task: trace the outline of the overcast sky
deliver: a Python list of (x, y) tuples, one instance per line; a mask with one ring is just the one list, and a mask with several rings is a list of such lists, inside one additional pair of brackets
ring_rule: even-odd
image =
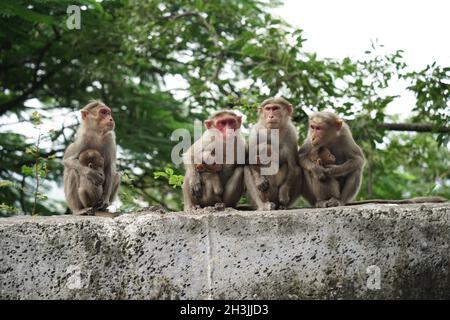
[[(414, 70), (420, 70), (435, 61), (442, 66), (450, 66), (450, 0), (445, 0), (352, 0), (285, 0), (283, 6), (272, 11), (286, 20), (291, 24), (304, 30), (304, 35), (308, 40), (303, 44), (306, 51), (315, 52), (321, 57), (337, 58), (341, 59), (348, 56), (355, 58), (363, 58), (365, 49), (369, 49), (371, 41), (377, 39), (387, 50), (394, 51), (398, 49), (404, 50), (404, 57), (407, 64)], [(391, 114), (401, 114), (403, 118), (407, 116), (413, 106), (415, 100), (413, 95), (404, 89), (405, 83), (397, 83), (389, 93), (402, 95), (386, 111)]]
[(405, 50), (405, 57), (408, 63), (415, 68), (423, 68), (428, 63), (435, 61), (443, 65), (450, 65), (450, 0), (375, 0), (285, 0), (283, 6), (273, 11), (292, 24), (303, 29), (305, 35), (308, 40), (304, 45), (307, 50), (314, 51), (324, 57), (343, 58), (347, 56), (361, 57), (364, 51), (369, 48), (371, 39), (377, 39), (389, 49), (395, 50), (400, 49)]

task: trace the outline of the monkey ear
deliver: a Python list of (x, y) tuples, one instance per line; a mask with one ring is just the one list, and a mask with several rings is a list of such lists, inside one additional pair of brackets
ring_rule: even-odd
[(292, 104), (288, 104), (290, 105), (287, 105), (286, 109), (287, 109), (289, 116), (291, 116), (293, 112), (293, 108)]
[(213, 125), (213, 121), (212, 119), (209, 119), (205, 120), (205, 126), (207, 129), (211, 129)]
[(237, 116), (236, 119), (237, 117), (237, 121), (239, 125), (238, 127), (239, 129), (242, 123), (242, 116)]
[(81, 110), (82, 119), (85, 120), (87, 117), (89, 112), (85, 110)]
[(261, 113), (262, 111), (262, 107), (258, 107), (257, 110), (258, 113)]
[(338, 131), (342, 128), (343, 122), (342, 120), (337, 120), (335, 124), (336, 126), (337, 131)]

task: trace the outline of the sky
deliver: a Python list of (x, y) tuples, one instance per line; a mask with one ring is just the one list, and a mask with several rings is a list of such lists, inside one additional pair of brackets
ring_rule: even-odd
[[(441, 66), (450, 66), (450, 0), (375, 0), (285, 0), (284, 5), (271, 11), (275, 14), (286, 20), (292, 25), (304, 29), (304, 36), (307, 40), (304, 44), (305, 51), (316, 52), (319, 57), (325, 57), (341, 59), (348, 56), (356, 59), (364, 57), (364, 51), (370, 48), (371, 40), (375, 40), (384, 45), (387, 51), (404, 50), (404, 59), (410, 68), (417, 71), (425, 68), (427, 64), (431, 64), (435, 61)], [(387, 109), (387, 114), (399, 114), (401, 119), (405, 119), (411, 111), (415, 101), (414, 95), (405, 89), (406, 85), (403, 81), (394, 84), (389, 93), (401, 95)]]

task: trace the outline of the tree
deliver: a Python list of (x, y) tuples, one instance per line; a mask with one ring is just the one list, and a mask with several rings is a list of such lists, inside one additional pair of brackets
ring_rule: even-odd
[[(178, 0), (162, 1), (112, 0), (99, 3), (93, 0), (67, 1), (21, 1), (5, 0), (0, 5), (0, 122), (27, 123), (36, 108), (42, 113), (44, 123), (62, 115), (71, 116), (92, 98), (100, 98), (112, 108), (116, 120), (120, 170), (126, 173), (127, 181), (123, 185), (122, 198), (130, 210), (130, 194), (150, 204), (158, 203), (173, 209), (181, 208), (180, 192), (162, 179), (155, 179), (153, 175), (169, 166), (175, 175), (182, 173), (180, 168), (171, 165), (170, 154), (174, 142), (169, 141), (170, 134), (177, 128), (192, 128), (194, 118), (203, 120), (210, 111), (222, 108), (238, 109), (248, 115), (248, 123), (255, 119), (255, 105), (267, 96), (283, 95), (297, 105), (293, 120), (298, 124), (302, 139), (305, 135), (306, 110), (333, 109), (351, 122), (357, 140), (363, 144), (366, 153), (377, 157), (382, 154), (389, 163), (404, 166), (407, 159), (399, 157), (394, 163), (389, 160), (394, 152), (381, 151), (380, 145), (388, 136), (389, 142), (383, 148), (389, 149), (397, 137), (387, 133), (392, 127), (383, 110), (396, 98), (382, 94), (392, 78), (400, 77), (411, 82), (410, 89), (417, 93), (417, 104), (411, 122), (431, 126), (433, 133), (427, 139), (437, 139), (442, 147), (448, 142), (449, 69), (433, 65), (420, 72), (407, 72), (400, 51), (386, 55), (377, 54), (375, 43), (366, 61), (319, 59), (316, 54), (303, 51), (303, 32), (268, 14), (268, 9), (279, 4), (275, 1), (250, 0), (210, 1)], [(22, 152), (36, 141), (13, 127), (3, 125), (0, 131), (0, 179), (24, 187), (34, 184), (33, 178), (22, 175), (20, 168), (33, 160)], [(60, 160), (65, 148), (72, 140), (77, 121), (59, 126), (51, 136), (51, 142), (38, 148), (42, 157), (54, 156)], [(29, 212), (33, 198), (7, 183), (2, 189), (0, 201)], [(68, 5), (79, 5), (81, 9), (81, 30), (68, 30), (66, 23)], [(51, 198), (37, 209), (41, 214), (64, 211), (60, 205)], [(61, 164), (50, 167), (47, 180), (61, 184)], [(450, 180), (444, 168), (436, 166), (428, 178), (430, 182), (437, 179)], [(443, 156), (446, 151), (432, 143), (423, 146)], [(449, 186), (444, 182), (434, 193), (447, 194)], [(387, 182), (373, 179), (369, 183), (372, 190)], [(401, 135), (402, 141), (416, 141), (417, 137)], [(372, 191), (361, 195), (390, 197)], [(370, 176), (379, 169), (372, 162)], [(55, 186), (48, 183), (41, 187), (48, 191)], [(432, 167), (438, 159), (431, 157), (427, 159)], [(399, 197), (406, 194), (394, 192), (392, 196)], [(406, 183), (397, 187), (407, 189)], [(173, 88), (175, 82), (181, 87)]]

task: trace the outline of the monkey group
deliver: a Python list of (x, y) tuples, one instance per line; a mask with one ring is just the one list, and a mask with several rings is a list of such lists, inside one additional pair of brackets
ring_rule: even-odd
[[(331, 112), (317, 112), (311, 115), (307, 137), (302, 145), (298, 146), (298, 134), (291, 120), (294, 107), (288, 101), (280, 97), (264, 100), (258, 108), (258, 122), (252, 127), (245, 151), (245, 163), (238, 163), (237, 156), (224, 158), (224, 154), (217, 155), (217, 150), (233, 150), (236, 141), (245, 143), (240, 130), (243, 119), (232, 111), (220, 111), (213, 114), (205, 122), (206, 130), (201, 138), (195, 142), (185, 154), (183, 160), (186, 172), (183, 187), (184, 210), (214, 205), (222, 205), (228, 207), (235, 207), (244, 193), (253, 206), (260, 210), (269, 210), (290, 208), (301, 195), (314, 207), (327, 207), (343, 205), (353, 201), (360, 188), (365, 160), (362, 150), (355, 142), (347, 124), (335, 114)], [(216, 164), (222, 165), (212, 173), (204, 173), (204, 168)], [(267, 172), (269, 166), (275, 168), (275, 172)]]
[[(354, 200), (360, 189), (365, 158), (361, 149), (354, 140), (349, 126), (333, 112), (316, 112), (310, 115), (307, 137), (301, 146), (297, 145), (298, 133), (292, 121), (293, 106), (284, 98), (276, 97), (264, 100), (258, 108), (258, 121), (251, 129), (247, 144), (241, 132), (242, 117), (230, 110), (216, 111), (205, 122), (205, 132), (183, 155), (185, 175), (182, 187), (184, 209), (188, 210), (211, 206), (236, 207), (244, 193), (250, 203), (258, 210), (270, 210), (290, 208), (300, 196), (315, 207), (327, 207), (356, 204)], [(116, 156), (115, 125), (110, 108), (100, 101), (94, 100), (81, 109), (81, 123), (74, 142), (66, 149), (63, 160), (64, 168), (64, 191), (69, 208), (73, 214), (81, 215), (104, 211), (117, 197), (121, 178), (116, 171)], [(358, 203), (395, 203), (442, 202), (440, 198), (421, 198), (408, 200), (379, 200), (361, 201)]]

